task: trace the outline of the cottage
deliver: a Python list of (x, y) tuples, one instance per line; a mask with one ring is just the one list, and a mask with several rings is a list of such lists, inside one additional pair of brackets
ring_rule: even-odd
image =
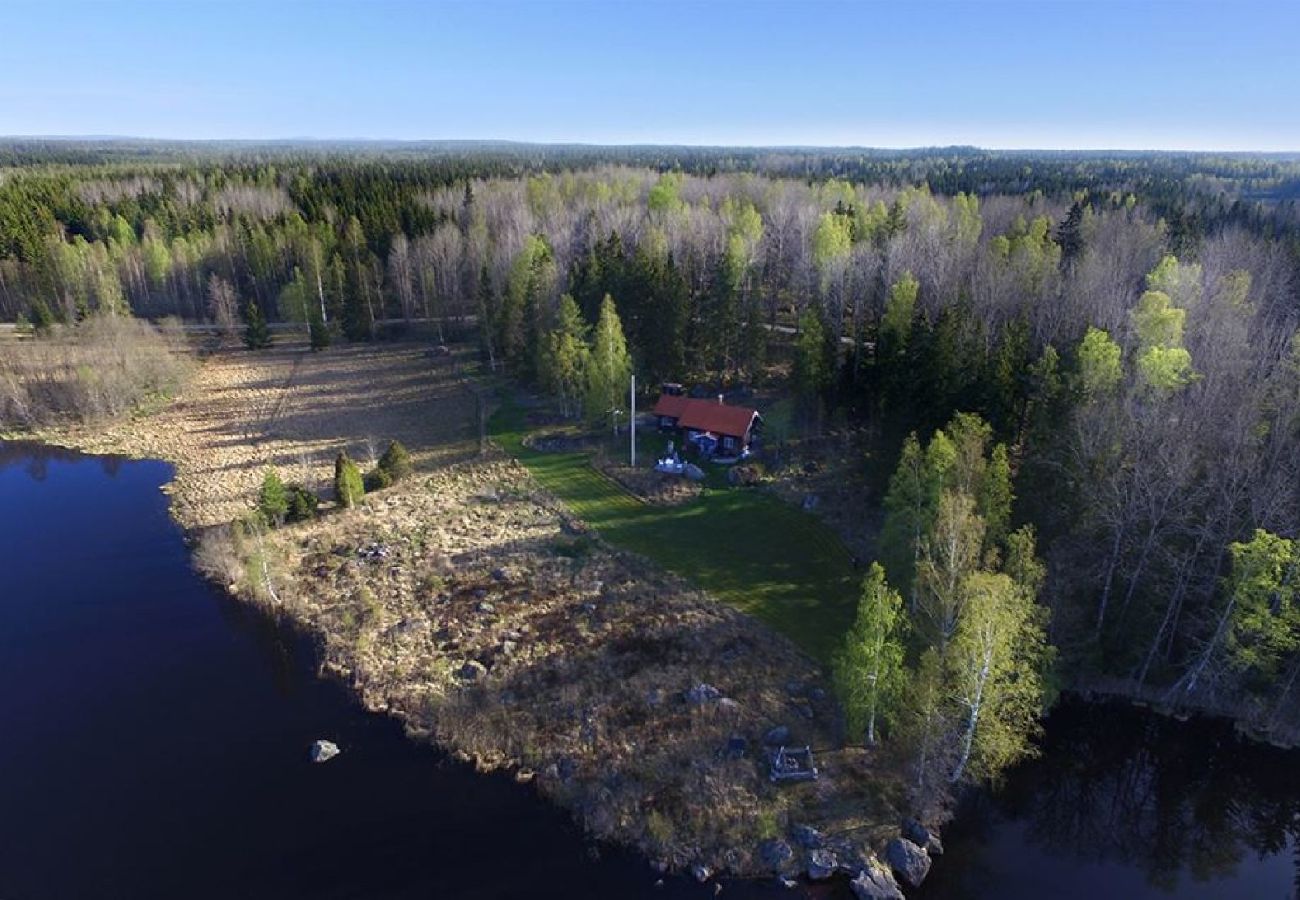
[(705, 455), (727, 458), (739, 458), (748, 454), (757, 429), (761, 423), (761, 417), (755, 409), (725, 404), (720, 394), (716, 400), (684, 396), (680, 385), (666, 384), (654, 408), (654, 414), (661, 430), (683, 431), (685, 440), (698, 446)]

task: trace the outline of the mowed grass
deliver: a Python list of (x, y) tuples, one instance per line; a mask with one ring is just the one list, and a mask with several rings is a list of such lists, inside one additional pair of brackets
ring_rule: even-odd
[(855, 610), (859, 580), (849, 554), (836, 534), (814, 517), (759, 490), (708, 487), (699, 499), (675, 506), (646, 505), (590, 465), (588, 453), (545, 453), (526, 448), (522, 442), (527, 430), (522, 410), (508, 404), (496, 413), (489, 424), (492, 436), (575, 514), (614, 545), (644, 555), (665, 568), (684, 576), (719, 599), (759, 618), (791, 638), (813, 657), (827, 664), (841, 645)]

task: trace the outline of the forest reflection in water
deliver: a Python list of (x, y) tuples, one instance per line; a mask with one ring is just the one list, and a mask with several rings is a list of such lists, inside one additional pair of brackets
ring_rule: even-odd
[(999, 790), (970, 796), (946, 835), (949, 852), (922, 893), (926, 898), (966, 898), (994, 889), (999, 897), (1080, 896), (1262, 898), (1296, 898), (1300, 890), (1300, 754), (1246, 741), (1227, 722), (1215, 720), (1178, 721), (1118, 703), (1092, 703), (1067, 698), (1049, 717), (1041, 757), (1017, 769)]

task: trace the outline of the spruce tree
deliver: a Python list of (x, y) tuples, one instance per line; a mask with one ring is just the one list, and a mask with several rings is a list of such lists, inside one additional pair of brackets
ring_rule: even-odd
[(313, 309), (309, 316), (309, 333), (310, 347), (312, 351), (319, 351), (328, 347), (331, 342), (331, 338), (328, 327), (318, 309)]
[(261, 349), (270, 346), (272, 339), (271, 333), (259, 306), (254, 302), (249, 302), (245, 312), (246, 325), (244, 337), (244, 342), (247, 348), (253, 350)]
[(267, 468), (259, 493), (257, 508), (259, 513), (267, 525), (278, 526), (284, 523), (289, 511), (289, 500), (284, 483), (273, 468)]
[(378, 461), (378, 468), (387, 474), (391, 482), (395, 483), (409, 476), (412, 472), (412, 465), (409, 454), (405, 447), (399, 441), (392, 441)]

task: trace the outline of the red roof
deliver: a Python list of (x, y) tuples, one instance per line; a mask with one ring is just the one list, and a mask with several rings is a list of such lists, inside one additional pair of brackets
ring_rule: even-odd
[(720, 435), (744, 437), (758, 413), (755, 409), (722, 404), (715, 400), (691, 398), (683, 396), (661, 395), (654, 409), (654, 415), (677, 418), (679, 427), (697, 431), (705, 431)]

